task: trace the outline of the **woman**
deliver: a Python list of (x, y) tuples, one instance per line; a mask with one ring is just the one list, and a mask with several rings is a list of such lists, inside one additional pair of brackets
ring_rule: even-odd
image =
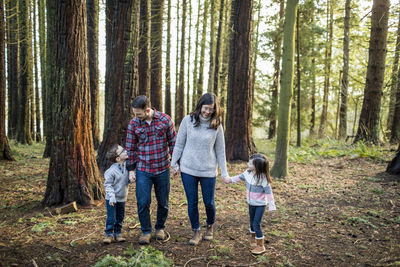
[(208, 240), (213, 239), (213, 228), (216, 213), (214, 196), (215, 192), (216, 177), (218, 173), (217, 168), (217, 163), (221, 169), (221, 175), (223, 178), (228, 177), (226, 162), (224, 134), (221, 122), (221, 112), (217, 97), (211, 93), (206, 93), (201, 97), (196, 106), (194, 111), (184, 117), (180, 125), (172, 157), (171, 165), (173, 169), (174, 174), (181, 172), (181, 176), (185, 191), (188, 204), (188, 213), (194, 235), (188, 244), (197, 245), (202, 238), (202, 234), (200, 230), (198, 206), (198, 185), (200, 184), (207, 217), (207, 229), (203, 239)]

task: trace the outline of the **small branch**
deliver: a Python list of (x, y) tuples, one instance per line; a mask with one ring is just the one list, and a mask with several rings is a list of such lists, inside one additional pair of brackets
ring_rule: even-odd
[(79, 240), (84, 239), (90, 236), (98, 231), (99, 230), (95, 230), (95, 231), (83, 237), (78, 238), (73, 240), (70, 242), (70, 246), (73, 246), (72, 243)]
[(39, 267), (38, 266), (35, 260), (33, 258), (32, 261), (31, 261), (33, 266), (35, 267)]
[(188, 261), (184, 264), (184, 267), (186, 267), (189, 262), (201, 259), (205, 259), (208, 257), (200, 257), (196, 258), (193, 258)]

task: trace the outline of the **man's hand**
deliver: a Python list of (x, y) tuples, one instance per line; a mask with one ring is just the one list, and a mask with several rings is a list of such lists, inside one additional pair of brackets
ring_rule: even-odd
[(174, 176), (178, 174), (180, 171), (180, 170), (179, 166), (175, 166), (174, 168), (173, 166), (173, 174)]
[(129, 171), (129, 181), (132, 183), (136, 181), (136, 175), (135, 171)]

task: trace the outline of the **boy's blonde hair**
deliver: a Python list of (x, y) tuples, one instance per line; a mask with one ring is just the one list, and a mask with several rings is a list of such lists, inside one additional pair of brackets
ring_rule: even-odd
[(114, 163), (115, 161), (116, 163), (116, 159), (119, 155), (117, 153), (117, 149), (118, 151), (119, 144), (114, 144), (109, 150), (106, 154), (106, 158), (110, 161)]

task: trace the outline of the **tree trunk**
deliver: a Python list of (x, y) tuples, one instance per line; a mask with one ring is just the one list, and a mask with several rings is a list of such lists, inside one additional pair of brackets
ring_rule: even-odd
[(140, 26), (139, 49), (139, 63), (138, 67), (139, 75), (139, 95), (143, 95), (150, 96), (150, 64), (150, 30), (151, 24), (150, 26), (149, 9), (149, 0), (140, 0)]
[(6, 20), (8, 28), (7, 45), (7, 68), (8, 76), (7, 74), (8, 84), (8, 130), (7, 130), (9, 138), (15, 138), (17, 132), (18, 116), (19, 108), (18, 110), (19, 86), (19, 75), (20, 71), (19, 54), (19, 10), (19, 1), (7, 1), (7, 18)]
[(99, 80), (98, 55), (99, 29), (98, 25), (99, 21), (99, 0), (86, 0), (87, 14), (87, 28), (88, 44), (89, 66), (90, 79), (91, 105), (91, 111), (92, 131), (94, 147), (96, 150), (100, 144), (99, 113)]
[(176, 92), (175, 117), (175, 123), (176, 127), (179, 127), (180, 123), (185, 115), (184, 90), (184, 80), (185, 74), (184, 76), (185, 56), (185, 38), (186, 18), (186, 14), (187, 4), (186, 0), (182, 0), (183, 7), (182, 8), (182, 18), (181, 31), (182, 35), (181, 36), (180, 61), (179, 82), (178, 91)]
[[(211, 0), (210, 15), (210, 34), (209, 53), (209, 57), (210, 55), (209, 62), (208, 84), (207, 91), (210, 92), (214, 92), (214, 83), (215, 61), (215, 43), (214, 45), (215, 39), (215, 4), (216, 0)], [(216, 96), (218, 93), (217, 91)]]
[(180, 9), (180, 1), (177, 1), (176, 6), (177, 6), (176, 13), (176, 50), (175, 69), (175, 83), (174, 110), (174, 118), (176, 118), (177, 93), (179, 89), (179, 65), (179, 46), (180, 48), (179, 41), (179, 30), (180, 24), (179, 26), (180, 21), (180, 17), (179, 13)]
[(19, 102), (19, 116), (17, 130), (17, 141), (23, 144), (32, 144), (32, 138), (30, 128), (30, 116), (29, 101), (32, 95), (30, 95), (33, 91), (33, 71), (32, 40), (32, 36), (30, 19), (29, 12), (30, 0), (20, 0), (20, 19), (21, 23), (20, 28), (20, 67), (21, 71), (20, 78), (20, 90), (18, 104)]
[[(124, 0), (114, 1), (110, 0), (113, 4), (114, 15), (112, 14), (113, 21), (111, 21), (112, 28), (110, 30), (111, 36), (109, 36), (110, 45), (107, 50), (107, 56), (109, 64), (106, 70), (106, 80), (109, 80), (108, 86), (109, 96), (111, 99), (107, 100), (113, 108), (110, 115), (110, 119), (105, 122), (106, 127), (104, 128), (103, 140), (98, 150), (97, 162), (101, 171), (105, 171), (110, 166), (110, 162), (106, 158), (107, 151), (115, 144), (125, 145), (127, 127), (131, 118), (130, 110), (130, 106), (134, 91), (133, 84), (126, 84), (126, 78), (127, 73), (135, 73), (135, 70), (130, 70), (125, 67), (126, 60), (134, 60), (134, 54), (128, 53), (130, 42), (130, 38), (125, 38), (131, 36), (131, 30), (132, 9), (135, 4), (130, 1), (122, 1)], [(136, 67), (135, 61), (128, 64), (132, 68)], [(134, 82), (134, 78), (127, 80)], [(126, 94), (127, 87), (128, 91), (131, 93)], [(132, 45), (136, 46), (135, 41)]]
[(203, 24), (202, 32), (202, 36), (200, 48), (200, 53), (199, 70), (199, 74), (196, 87), (197, 87), (197, 91), (195, 96), (193, 96), (194, 105), (196, 105), (197, 101), (199, 100), (203, 93), (204, 72), (205, 58), (206, 41), (207, 23), (209, 0), (205, 0), (204, 2), (203, 17), (203, 21), (202, 26)]
[(288, 175), (288, 155), (290, 135), (290, 124), (291, 104), (293, 92), (294, 53), (294, 37), (296, 17), (298, 5), (297, 0), (287, 0), (285, 15), (285, 21), (283, 31), (283, 43), (282, 66), (282, 74), (280, 82), (280, 91), (278, 117), (279, 122), (277, 132), (277, 138), (274, 164), (271, 170), (271, 176), (276, 177), (284, 177)]
[[(315, 41), (315, 34), (313, 30), (311, 33), (311, 50), (312, 48), (311, 55), (311, 69), (310, 73), (311, 85), (311, 117), (310, 124), (311, 122), (309, 137), (312, 138), (315, 136), (315, 131), (316, 103), (316, 69), (315, 64), (316, 60)], [(314, 15), (315, 7), (313, 1), (310, 2), (312, 3), (311, 10), (311, 23), (313, 26), (314, 22)]]
[(163, 110), (162, 99), (162, 44), (163, 22), (163, 10), (164, 0), (152, 0), (151, 3), (151, 75), (151, 98), (150, 96), (152, 106), (159, 110)]
[(190, 112), (191, 105), (190, 104), (190, 72), (191, 74), (190, 68), (191, 62), (190, 58), (191, 48), (191, 36), (192, 16), (192, 7), (191, 0), (188, 0), (189, 10), (189, 15), (188, 42), (188, 46), (187, 53), (188, 57), (187, 62), (187, 72), (186, 91), (186, 114), (189, 114)]
[(227, 160), (249, 160), (249, 154), (255, 151), (255, 149), (252, 138), (251, 115), (251, 90), (252, 86), (251, 73), (251, 64), (252, 22), (253, 0), (248, 1), (234, 0), (232, 2), (231, 25), (233, 31), (230, 45), (231, 49), (230, 54), (228, 90), (227, 111), (230, 115), (227, 119), (226, 128), (226, 154)]
[(45, 11), (45, 0), (38, 0), (38, 16), (39, 14), (38, 21), (39, 34), (40, 64), (41, 86), (41, 98), (42, 108), (43, 130), (43, 136), (47, 136), (47, 131), (46, 110), (47, 112), (46, 105), (46, 75), (47, 77), (46, 70), (47, 66), (46, 65), (46, 40)]
[(5, 126), (5, 120), (6, 110), (5, 106), (6, 92), (6, 87), (5, 64), (5, 21), (4, 16), (5, 12), (4, 0), (0, 0), (0, 160), (15, 160), (11, 154), (11, 150), (8, 143), (8, 139), (6, 135)]
[(297, 62), (297, 67), (296, 65), (297, 71), (297, 147), (301, 147), (301, 112), (300, 114), (301, 108), (301, 81), (300, 60), (300, 26), (299, 22), (300, 16), (299, 9), (297, 9), (296, 34), (296, 42)]
[(198, 1), (198, 10), (196, 24), (196, 30), (195, 49), (195, 53), (193, 71), (193, 82), (192, 97), (192, 101), (191, 110), (194, 110), (195, 108), (196, 103), (199, 98), (197, 96), (197, 78), (198, 64), (198, 60), (199, 36), (199, 31), (200, 31), (199, 27), (200, 23), (201, 7), (201, 1)]
[(395, 48), (395, 54), (393, 62), (392, 70), (391, 83), (390, 97), (389, 106), (388, 117), (387, 124), (388, 136), (392, 136), (390, 132), (394, 125), (393, 124), (393, 119), (395, 107), (396, 99), (396, 93), (398, 89), (399, 84), (398, 86), (399, 81), (398, 76), (398, 71), (399, 67), (398, 67), (400, 52), (400, 12), (399, 15), (399, 19), (397, 32), (397, 36)]
[(56, 24), (57, 20), (56, 13), (56, 8), (55, 1), (46, 1), (47, 26), (46, 55), (46, 120), (47, 129), (46, 134), (46, 145), (43, 157), (49, 157), (52, 153), (53, 146), (54, 142), (54, 133), (56, 128), (55, 121), (56, 108), (54, 104), (56, 100), (55, 96), (57, 92), (56, 87), (56, 59), (57, 49)]
[(366, 84), (364, 91), (364, 98), (360, 116), (358, 128), (354, 143), (363, 140), (369, 142), (378, 143), (379, 139), (379, 118), (383, 85), (385, 68), (386, 47), (387, 39), (388, 22), (389, 0), (374, 0), (373, 3), (371, 19), (371, 31), (369, 45), (369, 56), (367, 69)]
[(349, 39), (350, 25), (350, 15), (351, 9), (350, 5), (352, 0), (346, 0), (345, 7), (344, 27), (343, 48), (343, 71), (342, 82), (341, 93), (340, 110), (339, 115), (340, 113), (339, 126), (339, 138), (345, 138), (347, 135), (347, 106), (348, 86), (348, 82), (349, 60), (349, 45), (350, 37)]
[(328, 119), (328, 114), (329, 92), (330, 80), (331, 58), (332, 51), (333, 29), (333, 5), (332, 0), (328, 0), (327, 5), (327, 26), (328, 30), (327, 33), (327, 38), (325, 54), (325, 58), (324, 81), (324, 86), (323, 101), (321, 117), (319, 129), (318, 133), (318, 137), (321, 138), (325, 137), (326, 131), (326, 127)]
[(281, 54), (282, 38), (282, 32), (284, 16), (285, 9), (284, 8), (284, 0), (280, 0), (279, 23), (279, 27), (278, 32), (276, 36), (274, 51), (274, 71), (272, 80), (273, 80), (272, 90), (271, 107), (270, 117), (269, 119), (270, 121), (268, 135), (268, 139), (274, 138), (276, 134), (276, 127), (277, 121), (276, 121), (278, 106), (278, 93), (279, 89), (280, 69)]
[(34, 1), (33, 6), (33, 30), (34, 38), (33, 36), (34, 44), (34, 54), (35, 76), (35, 127), (36, 125), (35, 133), (35, 137), (37, 142), (41, 142), (41, 126), (40, 105), (39, 87), (38, 68), (38, 59), (37, 55), (38, 53), (36, 31), (36, 4)]
[(47, 206), (69, 203), (75, 201), (80, 204), (87, 205), (94, 200), (102, 199), (104, 192), (101, 178), (97, 167), (93, 145), (91, 125), (90, 96), (90, 85), (87, 40), (87, 23), (86, 2), (79, 0), (57, 1), (56, 6), (57, 21), (56, 32), (58, 37), (57, 48), (57, 90), (57, 107), (55, 136), (57, 144), (53, 148), (50, 160), (49, 172), (45, 196), (42, 203)]
[(224, 7), (224, 0), (220, 0), (220, 8), (219, 15), (218, 28), (216, 44), (215, 61), (215, 68), (213, 82), (214, 82), (213, 87), (213, 91), (218, 97), (220, 86), (220, 72), (221, 70), (220, 61), (223, 57), (223, 51), (221, 48), (223, 44), (223, 27)]
[(222, 62), (220, 78), (220, 88), (219, 97), (222, 113), (222, 124), (225, 126), (226, 119), (228, 115), (226, 111), (227, 100), (228, 77), (228, 73), (230, 53), (230, 43), (232, 32), (230, 26), (230, 22), (231, 8), (229, 8), (231, 5), (231, 0), (227, 0), (226, 5), (224, 17), (223, 44), (223, 49), (222, 47), (223, 52), (221, 54)]
[[(400, 83), (398, 82), (397, 83), (397, 90), (395, 103), (394, 108), (392, 125), (390, 138), (390, 142), (391, 144), (400, 143)], [(400, 81), (400, 67), (398, 70), (397, 82), (398, 81)]]
[(165, 113), (171, 116), (171, 63), (171, 54), (170, 56), (171, 50), (171, 0), (168, 0), (167, 31), (167, 42), (166, 61), (165, 82)]

